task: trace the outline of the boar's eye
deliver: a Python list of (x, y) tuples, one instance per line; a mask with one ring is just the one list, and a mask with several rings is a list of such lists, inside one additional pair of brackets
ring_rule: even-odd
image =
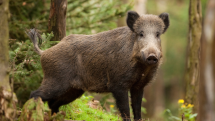
[(139, 33), (140, 37), (141, 37), (145, 36), (143, 35), (143, 31), (141, 31), (140, 35)]
[(143, 37), (143, 35), (144, 34), (140, 33), (140, 36)]
[(156, 32), (156, 37), (159, 37), (160, 35), (160, 33), (158, 32)]

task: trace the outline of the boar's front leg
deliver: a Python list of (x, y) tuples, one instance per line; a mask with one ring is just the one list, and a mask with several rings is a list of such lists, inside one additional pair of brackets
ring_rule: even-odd
[(143, 88), (138, 88), (132, 87), (130, 90), (132, 105), (131, 103), (132, 107), (134, 116), (134, 120), (140, 120), (141, 118), (141, 106), (143, 94)]
[(116, 104), (120, 112), (123, 119), (123, 121), (130, 121), (130, 117), (129, 106), (128, 95), (128, 91), (124, 90), (122, 90), (118, 89), (116, 92), (116, 90), (112, 92), (114, 99), (115, 97), (116, 103)]

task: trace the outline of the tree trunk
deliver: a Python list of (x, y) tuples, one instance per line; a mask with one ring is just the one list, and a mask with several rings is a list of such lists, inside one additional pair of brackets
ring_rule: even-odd
[(0, 0), (0, 18), (1, 16), (0, 23), (0, 28), (1, 26), (0, 33), (0, 120), (2, 121), (6, 121), (13, 120), (14, 116), (15, 116), (15, 112), (14, 110), (16, 106), (14, 104), (12, 99), (15, 99), (15, 96), (13, 96), (13, 91), (9, 82), (9, 73), (10, 69), (9, 62), (9, 48), (8, 44), (9, 36), (8, 22), (9, 14), (9, 0)]
[(51, 4), (49, 18), (49, 31), (53, 31), (54, 37), (50, 40), (53, 41), (59, 41), (66, 36), (66, 16), (67, 4), (67, 0), (51, 0)]
[(141, 15), (142, 14), (146, 14), (146, 4), (147, 0), (136, 0), (135, 5), (134, 7), (136, 12), (137, 12)]
[(186, 80), (186, 88), (185, 99), (185, 103), (190, 104), (194, 104), (194, 112), (197, 112), (198, 104), (197, 99), (198, 101), (197, 95), (198, 97), (199, 75), (199, 64), (200, 42), (202, 30), (202, 20), (201, 5), (201, 1), (199, 0), (190, 0), (189, 13), (189, 30), (188, 51), (187, 64), (185, 82)]
[(214, 106), (215, 102), (214, 98), (215, 88), (214, 90), (215, 78), (215, 58), (214, 60), (215, 52), (215, 47), (214, 49), (215, 43), (215, 1), (213, 0), (209, 0), (208, 3), (205, 17), (203, 30), (202, 45), (201, 43), (202, 46), (201, 51), (202, 49), (201, 56), (201, 77), (199, 93), (200, 92), (199, 102), (200, 100), (199, 109), (199, 115), (198, 120), (201, 121), (215, 121), (215, 118), (214, 113), (215, 115)]

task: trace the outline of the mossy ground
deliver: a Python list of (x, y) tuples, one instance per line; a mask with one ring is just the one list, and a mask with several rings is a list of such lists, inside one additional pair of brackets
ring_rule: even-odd
[(79, 120), (92, 121), (116, 121), (121, 120), (121, 117), (110, 112), (106, 112), (105, 110), (99, 109), (94, 109), (90, 107), (87, 105), (90, 100), (92, 100), (92, 97), (90, 96), (84, 96), (84, 94), (81, 98), (77, 99), (73, 102), (67, 105), (65, 105), (60, 107), (60, 111), (64, 111), (66, 114), (65, 119)]

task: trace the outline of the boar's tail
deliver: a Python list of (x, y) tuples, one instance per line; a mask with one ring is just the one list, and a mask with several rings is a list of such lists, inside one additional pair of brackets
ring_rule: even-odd
[(24, 32), (29, 36), (29, 37), (33, 43), (34, 45), (35, 51), (40, 55), (41, 55), (43, 51), (38, 47), (38, 37), (40, 42), (42, 39), (41, 35), (39, 34), (35, 28), (34, 29), (30, 29), (30, 30)]

